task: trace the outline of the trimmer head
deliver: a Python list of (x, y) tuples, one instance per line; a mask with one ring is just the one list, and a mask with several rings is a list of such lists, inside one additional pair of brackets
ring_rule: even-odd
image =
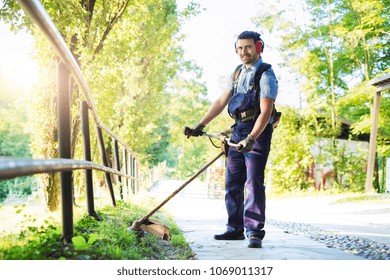
[(130, 228), (131, 230), (139, 232), (140, 231), (145, 231), (150, 233), (160, 238), (161, 239), (168, 241), (171, 239), (171, 235), (170, 230), (167, 226), (154, 220), (145, 219), (141, 219), (133, 222), (132, 226)]

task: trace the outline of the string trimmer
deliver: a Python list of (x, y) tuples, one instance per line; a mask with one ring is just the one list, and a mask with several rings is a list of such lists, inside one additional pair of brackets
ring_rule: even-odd
[[(150, 217), (154, 214), (171, 199), (197, 177), (212, 164), (219, 158), (226, 153), (225, 145), (232, 146), (237, 146), (237, 144), (231, 143), (229, 138), (224, 136), (220, 136), (221, 134), (216, 135), (212, 134), (208, 134), (204, 132), (202, 132), (201, 136), (205, 136), (211, 138), (215, 138), (221, 140), (223, 145), (221, 144), (222, 150), (217, 156), (207, 163), (192, 176), (186, 181), (164, 200), (146, 215), (142, 217), (138, 220), (134, 221), (130, 229), (137, 232), (144, 231), (148, 232), (164, 240), (170, 240), (171, 237), (170, 230), (167, 226), (154, 220), (151, 220)], [(192, 129), (188, 127), (185, 127), (184, 132), (185, 135), (191, 135)]]

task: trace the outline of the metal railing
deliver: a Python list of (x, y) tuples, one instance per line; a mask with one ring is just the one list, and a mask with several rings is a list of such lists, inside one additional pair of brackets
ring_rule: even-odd
[[(87, 207), (88, 214), (100, 219), (95, 210), (93, 189), (92, 170), (104, 171), (105, 181), (110, 193), (112, 204), (116, 205), (113, 184), (111, 175), (117, 175), (121, 200), (123, 197), (123, 185), (131, 188), (133, 193), (138, 189), (141, 182), (140, 164), (129, 147), (124, 141), (101, 122), (95, 106), (91, 91), (81, 72), (80, 68), (60, 33), (39, 1), (35, 0), (18, 0), (31, 19), (37, 24), (53, 46), (61, 60), (57, 67), (57, 90), (59, 159), (34, 159), (0, 158), (0, 179), (11, 179), (16, 177), (44, 173), (60, 172), (62, 215), (62, 233), (64, 241), (69, 242), (74, 235), (73, 210), (72, 170), (85, 169), (85, 176)], [(70, 101), (70, 88), (71, 78), (75, 81), (84, 96), (85, 100), (81, 102), (81, 116), (82, 138), (84, 160), (71, 159), (71, 124)], [(97, 140), (99, 145), (102, 165), (91, 161), (91, 150), (90, 135), (89, 112), (92, 116), (96, 127)], [(103, 132), (108, 134), (113, 140), (113, 151), (115, 168), (110, 167), (108, 161), (104, 143)], [(122, 149), (120, 159), (119, 152), (119, 143)], [(121, 172), (120, 164), (121, 159), (123, 167)], [(121, 181), (124, 176), (124, 182)]]

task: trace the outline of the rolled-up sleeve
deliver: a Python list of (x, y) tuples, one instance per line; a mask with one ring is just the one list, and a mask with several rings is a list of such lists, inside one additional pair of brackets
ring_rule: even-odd
[(271, 98), (275, 101), (278, 93), (278, 81), (272, 69), (267, 69), (263, 74), (260, 80), (260, 97), (263, 98)]

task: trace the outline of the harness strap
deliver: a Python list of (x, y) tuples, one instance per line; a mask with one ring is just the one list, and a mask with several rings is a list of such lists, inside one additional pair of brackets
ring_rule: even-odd
[(235, 120), (241, 121), (244, 122), (248, 121), (253, 120), (257, 117), (256, 114), (256, 110), (253, 106), (253, 108), (247, 110), (239, 113), (235, 114)]
[[(254, 120), (260, 115), (260, 108), (259, 104), (260, 100), (259, 98), (260, 92), (260, 85), (259, 85), (262, 74), (267, 70), (271, 68), (271, 65), (267, 63), (262, 63), (256, 71), (254, 77), (250, 83), (249, 90), (255, 89), (256, 93), (256, 103), (257, 103), (254, 107), (247, 110), (243, 112), (238, 113), (231, 117), (235, 119), (235, 122), (240, 121), (244, 122)], [(242, 69), (242, 63), (236, 67), (233, 76), (233, 94), (236, 93), (237, 88), (238, 84), (238, 79), (241, 73)], [(277, 113), (274, 104), (273, 115), (275, 116)]]
[[(236, 113), (233, 117), (236, 122), (239, 121), (243, 122), (252, 121), (256, 119), (259, 115), (260, 112), (256, 112), (261, 110), (256, 110), (256, 106), (245, 111), (238, 113)], [(281, 113), (277, 111), (275, 105), (273, 105), (273, 113), (272, 111), (273, 122), (276, 123), (280, 120), (281, 114)]]
[[(258, 100), (260, 89), (259, 83), (262, 75), (262, 74), (271, 67), (271, 65), (267, 63), (262, 63), (256, 71), (255, 74), (254, 79), (251, 81), (249, 89), (251, 89), (255, 88), (257, 94), (257, 98)], [(236, 67), (236, 68), (233, 75), (233, 84), (234, 92), (232, 93), (235, 93), (237, 87), (238, 81), (238, 79), (241, 73), (243, 64), (241, 64)]]
[(237, 66), (234, 72), (233, 79), (233, 94), (235, 93), (237, 88), (238, 82), (238, 77), (239, 77), (242, 70), (242, 64), (241, 64)]

